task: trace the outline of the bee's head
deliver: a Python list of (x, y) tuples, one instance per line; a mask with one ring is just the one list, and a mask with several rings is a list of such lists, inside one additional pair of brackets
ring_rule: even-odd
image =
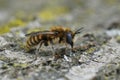
[(67, 33), (66, 36), (66, 42), (71, 45), (72, 49), (73, 47), (73, 37), (71, 33)]
[(84, 28), (83, 27), (77, 30), (73, 33), (72, 32), (68, 32), (66, 35), (66, 42), (71, 45), (72, 49), (73, 47), (73, 40), (76, 34), (78, 34), (82, 32), (80, 31)]
[(73, 40), (76, 34), (78, 34), (82, 32), (80, 31), (84, 28), (83, 27), (77, 30), (73, 33), (72, 32), (68, 32), (66, 35), (66, 42), (71, 45), (72, 49), (73, 47)]

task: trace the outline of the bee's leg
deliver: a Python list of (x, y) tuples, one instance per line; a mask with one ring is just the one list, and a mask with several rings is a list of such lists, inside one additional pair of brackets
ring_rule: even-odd
[(54, 45), (53, 41), (50, 41), (51, 45), (53, 50), (55, 50), (53, 46)]
[(68, 46), (66, 42), (65, 43), (66, 50), (68, 47)]
[[(53, 46), (54, 44), (53, 41), (50, 41), (51, 46), (52, 50), (54, 50), (52, 51), (54, 54), (55, 50)], [(53, 51), (54, 51), (54, 52)]]
[(44, 41), (41, 41), (38, 45), (35, 52), (35, 59), (37, 59), (39, 53), (39, 49), (40, 49)]
[(62, 39), (62, 43), (63, 42), (65, 47), (65, 51), (66, 51), (68, 46), (67, 45), (66, 39), (64, 39), (66, 38)]
[(69, 48), (69, 47), (66, 41), (65, 43), (65, 53), (67, 53), (67, 52)]
[(52, 40), (50, 42), (52, 50), (52, 55), (54, 58), (55, 60), (56, 51), (54, 47), (53, 46), (54, 44)]

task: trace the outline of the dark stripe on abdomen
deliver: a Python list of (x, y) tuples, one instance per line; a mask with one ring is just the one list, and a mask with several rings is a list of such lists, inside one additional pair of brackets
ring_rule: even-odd
[(35, 45), (39, 44), (40, 40), (41, 41), (40, 37), (41, 39), (40, 35), (35, 35), (37, 36), (31, 36), (27, 41), (27, 46), (35, 46)]
[(39, 37), (40, 36), (33, 36), (33, 40), (35, 45), (39, 43), (40, 42)]

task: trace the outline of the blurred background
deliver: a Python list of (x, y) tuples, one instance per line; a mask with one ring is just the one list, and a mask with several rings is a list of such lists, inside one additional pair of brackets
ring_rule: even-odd
[(16, 27), (24, 27), (30, 22), (32, 22), (36, 20), (40, 23), (39, 24), (53, 25), (57, 25), (74, 26), (78, 26), (83, 27), (81, 26), (87, 27), (91, 29), (91, 27), (96, 25), (101, 24), (110, 25), (108, 24), (112, 22), (119, 21), (120, 19), (120, 1), (118, 0), (33, 0), (0, 0), (0, 35), (9, 31), (9, 28)]

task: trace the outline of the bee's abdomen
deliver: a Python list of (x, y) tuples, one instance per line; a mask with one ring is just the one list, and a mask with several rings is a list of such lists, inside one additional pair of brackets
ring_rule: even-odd
[(27, 39), (26, 47), (29, 48), (39, 44), (41, 40), (41, 35), (38, 35), (34, 36), (29, 37), (28, 41)]

